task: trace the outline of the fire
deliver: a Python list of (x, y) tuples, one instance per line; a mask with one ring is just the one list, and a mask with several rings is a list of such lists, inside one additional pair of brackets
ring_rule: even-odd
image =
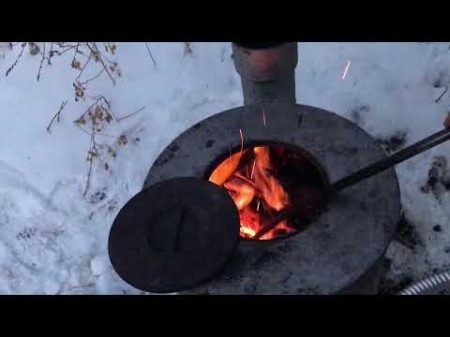
[(241, 232), (243, 236), (247, 236), (252, 237), (256, 235), (256, 231), (255, 231), (252, 229), (248, 227), (242, 226), (242, 224), (241, 223), (240, 232)]
[[(238, 152), (232, 155), (218, 165), (211, 175), (209, 181), (226, 188), (234, 201), (240, 213), (240, 236), (246, 238), (252, 238), (259, 232), (265, 223), (276, 216), (282, 210), (289, 206), (289, 196), (277, 178), (274, 170), (274, 166), (271, 160), (270, 147), (264, 146), (258, 146)], [(259, 238), (261, 240), (269, 240), (274, 238), (281, 234), (287, 234), (297, 231), (289, 226), (287, 220), (282, 220), (269, 231)]]
[(271, 166), (269, 148), (267, 147), (255, 147), (254, 150), (256, 163), (254, 177), (257, 186), (259, 186), (261, 190), (263, 198), (269, 206), (278, 211), (282, 210), (288, 203), (288, 198), (287, 194), (279, 183), (276, 178), (271, 175)]

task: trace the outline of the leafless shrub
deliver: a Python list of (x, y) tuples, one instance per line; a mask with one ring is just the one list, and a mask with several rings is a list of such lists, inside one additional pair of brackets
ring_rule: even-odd
[[(54, 59), (68, 53), (73, 53), (69, 66), (77, 72), (72, 84), (74, 89), (74, 102), (84, 102), (89, 101), (90, 105), (85, 111), (74, 120), (74, 124), (90, 137), (90, 143), (86, 159), (89, 163), (86, 185), (83, 193), (84, 197), (89, 189), (94, 162), (99, 162), (106, 171), (110, 171), (109, 159), (116, 157), (118, 148), (126, 145), (128, 141), (125, 135), (115, 136), (103, 134), (110, 124), (119, 122), (142, 110), (143, 108), (119, 118), (115, 116), (111, 108), (110, 101), (102, 95), (93, 97), (89, 93), (89, 84), (103, 75), (114, 84), (122, 74), (117, 62), (110, 59), (115, 55), (117, 48), (116, 44), (110, 43), (76, 42), (77, 43), (59, 42), (36, 43), (32, 42), (8, 43), (9, 49), (20, 48), (19, 52), (13, 64), (7, 70), (4, 76), (8, 76), (17, 65), (27, 47), (31, 56), (40, 57), (36, 80), (40, 80), (45, 66), (51, 66)], [(64, 100), (57, 112), (51, 120), (47, 128), (49, 133), (54, 122), (60, 122), (61, 113), (67, 104), (67, 100)], [(113, 145), (99, 142), (98, 136), (109, 137), (115, 139)], [(83, 75), (89, 65), (95, 74), (87, 78)], [(147, 44), (146, 46), (156, 67), (156, 62), (151, 54)]]
[[(137, 111), (120, 118), (117, 117), (112, 110), (110, 102), (103, 96), (91, 97), (94, 101), (82, 115), (77, 118), (74, 122), (77, 127), (90, 136), (90, 147), (87, 153), (86, 159), (89, 163), (89, 168), (85, 188), (83, 194), (85, 196), (89, 190), (92, 171), (95, 160), (101, 164), (105, 171), (109, 171), (110, 167), (108, 160), (116, 157), (119, 146), (125, 146), (128, 142), (127, 137), (123, 134), (118, 137), (105, 134), (104, 132), (111, 124), (119, 122), (137, 112)], [(116, 139), (112, 146), (98, 141), (98, 136), (113, 138)]]

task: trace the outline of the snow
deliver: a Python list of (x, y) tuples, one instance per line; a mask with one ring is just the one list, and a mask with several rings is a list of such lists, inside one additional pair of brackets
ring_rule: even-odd
[[(114, 86), (106, 76), (88, 84), (90, 93), (111, 98), (112, 109), (119, 117), (145, 107), (130, 117), (112, 125), (103, 141), (113, 145), (120, 134), (126, 135), (130, 143), (117, 149), (117, 158), (108, 160), (111, 171), (105, 171), (103, 165), (94, 165), (90, 188), (85, 198), (83, 194), (89, 165), (86, 159), (90, 138), (72, 123), (88, 106), (90, 102), (75, 102), (72, 83), (77, 74), (70, 66), (72, 54), (53, 59), (53, 66), (45, 66), (39, 83), (36, 79), (40, 59), (26, 52), (8, 77), (0, 76), (0, 247), (0, 293), (41, 294), (134, 294), (142, 293), (121, 280), (112, 269), (107, 253), (107, 240), (111, 224), (120, 208), (140, 189), (151, 164), (174, 137), (195, 123), (211, 115), (242, 104), (240, 79), (234, 69), (230, 43), (191, 43), (192, 53), (185, 53), (184, 43), (148, 43), (157, 65), (152, 62), (144, 43), (119, 43), (116, 56), (123, 75)], [(406, 134), (404, 147), (440, 129), (450, 103), (450, 92), (435, 102), (450, 82), (450, 58), (449, 43), (300, 43), (296, 80), (297, 102), (330, 110), (357, 123), (377, 139), (385, 139), (402, 132)], [(422, 242), (411, 249), (398, 240), (394, 241), (388, 251), (392, 266), (385, 277), (395, 283), (407, 276), (414, 280), (450, 266), (450, 193), (442, 186), (450, 177), (450, 144), (446, 143), (397, 166), (405, 216)], [(439, 168), (439, 189), (425, 193), (420, 189), (427, 183), (429, 171), (437, 156), (445, 157), (448, 163)], [(0, 44), (0, 74), (4, 74), (19, 52)], [(61, 122), (53, 124), (50, 134), (45, 130), (64, 99), (69, 102), (61, 115)], [(442, 228), (441, 233), (432, 230), (438, 223)]]
[(90, 263), (90, 267), (93, 275), (99, 276), (108, 271), (108, 263), (109, 261), (107, 256), (105, 255), (100, 255), (102, 256), (97, 256), (92, 259)]

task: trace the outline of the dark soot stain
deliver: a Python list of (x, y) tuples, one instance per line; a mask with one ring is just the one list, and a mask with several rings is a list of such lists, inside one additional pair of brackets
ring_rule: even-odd
[(414, 227), (405, 216), (403, 213), (398, 224), (397, 231), (395, 238), (396, 240), (408, 248), (414, 250), (418, 245), (422, 245), (422, 241), (419, 235)]
[(377, 143), (388, 153), (391, 153), (396, 151), (400, 149), (405, 145), (407, 138), (407, 133), (404, 131), (398, 131), (392, 135), (388, 137), (382, 137), (376, 138)]

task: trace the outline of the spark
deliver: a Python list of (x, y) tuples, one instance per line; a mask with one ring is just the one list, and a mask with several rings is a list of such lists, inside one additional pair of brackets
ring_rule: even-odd
[(344, 80), (346, 76), (350, 66), (351, 62), (352, 61), (348, 60), (346, 66), (342, 75), (342, 80)]
[(263, 117), (263, 123), (265, 127), (266, 125), (266, 119), (264, 107), (262, 111)]
[(241, 152), (243, 151), (244, 141), (243, 136), (242, 129), (238, 130), (240, 131), (241, 143), (241, 149), (240, 153)]
[(259, 211), (260, 205), (260, 201), (259, 200), (257, 204), (256, 211), (260, 212)]
[(250, 179), (253, 179), (254, 170), (255, 168), (256, 160), (254, 160), (250, 176)]

